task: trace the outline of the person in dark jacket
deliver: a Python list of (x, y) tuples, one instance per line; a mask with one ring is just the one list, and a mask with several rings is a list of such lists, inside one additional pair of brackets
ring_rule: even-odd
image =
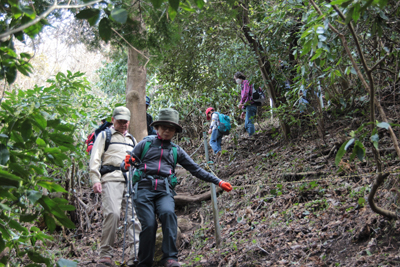
[[(157, 129), (157, 136), (149, 136), (137, 144), (132, 151), (132, 155), (127, 155), (125, 161), (121, 163), (121, 168), (127, 170), (132, 162), (136, 159), (138, 161), (142, 158), (137, 170), (141, 174), (139, 182), (135, 183), (136, 193), (136, 197), (135, 204), (137, 215), (142, 226), (139, 241), (139, 253), (138, 251), (139, 262), (138, 267), (148, 267), (152, 266), (154, 257), (157, 226), (156, 215), (162, 223), (162, 229), (163, 237), (162, 246), (163, 256), (162, 261), (166, 267), (177, 267), (181, 266), (178, 262), (178, 250), (176, 246), (177, 232), (177, 217), (175, 213), (175, 207), (173, 185), (176, 162), (186, 169), (193, 175), (202, 180), (213, 183), (228, 192), (232, 190), (232, 186), (227, 182), (223, 181), (199, 167), (188, 155), (182, 148), (171, 142), (176, 132), (182, 132), (182, 126), (179, 125), (179, 114), (176, 110), (169, 108), (159, 110), (158, 120), (150, 124)], [(142, 156), (143, 151), (146, 153)]]
[(147, 112), (148, 107), (149, 109), (150, 103), (150, 99), (147, 95), (146, 97), (146, 113), (147, 127), (148, 135), (155, 135), (157, 134), (153, 127), (150, 125), (153, 123), (153, 119), (151, 115), (148, 113)]

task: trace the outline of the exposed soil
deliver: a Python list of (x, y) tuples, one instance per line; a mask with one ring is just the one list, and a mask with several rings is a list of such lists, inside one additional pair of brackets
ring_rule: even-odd
[[(179, 261), (186, 266), (373, 266), (400, 266), (400, 230), (398, 221), (390, 221), (371, 211), (367, 199), (371, 186), (376, 176), (376, 165), (372, 156), (369, 135), (363, 140), (366, 150), (366, 157), (361, 161), (357, 159), (350, 161), (348, 152), (337, 167), (335, 163), (335, 157), (338, 149), (344, 141), (349, 139), (349, 132), (358, 128), (364, 121), (364, 117), (343, 118), (339, 120), (327, 112), (325, 120), (325, 135), (323, 140), (319, 137), (316, 129), (304, 114), (297, 114), (302, 126), (292, 126), (292, 140), (286, 143), (278, 133), (276, 122), (265, 121), (257, 126), (258, 132), (251, 138), (238, 134), (239, 139), (233, 140), (234, 133), (223, 139), (223, 154), (220, 161), (215, 167), (217, 176), (231, 183), (235, 189), (229, 193), (218, 191), (218, 203), (222, 240), (220, 245), (216, 246), (212, 207), (210, 200), (195, 202), (177, 206), (177, 215), (193, 222), (194, 228), (181, 232)], [(48, 249), (59, 252), (56, 256), (80, 261), (78, 266), (95, 266), (101, 231), (100, 199), (85, 188), (77, 195), (87, 207), (88, 221), (85, 213), (76, 213), (78, 230), (59, 236), (59, 242), (54, 242)], [(399, 208), (399, 162), (386, 130), (382, 129), (379, 133), (379, 147), (385, 170), (392, 172), (379, 190), (375, 199), (379, 206), (397, 212)], [(187, 174), (181, 175), (181, 183), (177, 187), (177, 193), (196, 195), (209, 191), (210, 185)], [(122, 227), (121, 223), (114, 261), (119, 265), (122, 253)], [(399, 106), (386, 107), (388, 118), (398, 118)], [(199, 163), (205, 162), (204, 149), (200, 147), (192, 157)], [(190, 155), (201, 145), (201, 140), (193, 147), (183, 147)], [(391, 119), (395, 124), (399, 119)]]

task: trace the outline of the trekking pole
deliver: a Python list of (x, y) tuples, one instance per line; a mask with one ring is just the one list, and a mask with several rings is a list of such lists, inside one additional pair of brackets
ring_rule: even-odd
[[(215, 234), (216, 240), (216, 246), (219, 247), (221, 243), (221, 233), (219, 221), (219, 216), (217, 202), (216, 189), (215, 184), (211, 184), (211, 192), (212, 204), (214, 219)], [(209, 158), (208, 149), (207, 139), (207, 135), (206, 132), (203, 132), (204, 141), (205, 153), (206, 161), (208, 165)]]
[(125, 245), (126, 235), (127, 225), (128, 207), (128, 203), (130, 194), (129, 189), (129, 183), (130, 177), (127, 177), (125, 174), (124, 176), (126, 180), (126, 194), (125, 192), (126, 201), (125, 205), (126, 205), (125, 213), (124, 226), (124, 231), (123, 246), (122, 261), (120, 262), (124, 263), (125, 262), (124, 258), (125, 254)]
[(129, 184), (129, 190), (131, 197), (131, 205), (132, 211), (131, 224), (133, 228), (133, 235), (134, 245), (133, 243), (134, 249), (134, 254), (135, 256), (134, 261), (135, 267), (138, 263), (138, 259), (137, 255), (136, 246), (135, 221), (135, 217), (134, 200), (134, 194), (135, 194), (132, 182), (133, 173), (134, 169), (131, 165), (129, 168), (129, 178), (128, 176)]

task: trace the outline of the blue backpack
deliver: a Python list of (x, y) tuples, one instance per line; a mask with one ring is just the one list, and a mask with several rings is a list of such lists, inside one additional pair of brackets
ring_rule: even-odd
[(228, 135), (231, 129), (230, 117), (224, 114), (223, 114), (216, 112), (218, 115), (219, 121), (218, 130), (224, 135)]

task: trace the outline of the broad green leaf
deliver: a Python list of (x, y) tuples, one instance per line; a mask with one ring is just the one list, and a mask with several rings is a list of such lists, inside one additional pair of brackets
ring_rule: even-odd
[(348, 10), (346, 15), (345, 24), (351, 23), (350, 22), (353, 16), (354, 8), (355, 7), (352, 7), (349, 9)]
[(170, 5), (170, 8), (171, 6), (173, 10), (178, 11), (179, 6), (179, 2), (181, 1), (177, 0), (168, 0)]
[(46, 196), (41, 196), (43, 197), (37, 201), (42, 205), (45, 210), (51, 213), (57, 218), (60, 223), (66, 227), (71, 229), (75, 228), (75, 224), (70, 220), (58, 206), (58, 204), (50, 199), (50, 198)]
[(57, 267), (76, 267), (79, 265), (76, 262), (62, 258), (57, 262)]
[(163, 0), (151, 0), (152, 5), (153, 3), (154, 8), (159, 8), (163, 2)]
[(0, 170), (0, 186), (2, 185), (18, 187), (20, 181), (22, 181), (23, 180), (19, 177), (4, 170)]
[(49, 214), (45, 212), (44, 211), (43, 215), (46, 225), (48, 228), (50, 233), (53, 233), (56, 227), (56, 223), (53, 217)]
[(105, 18), (102, 18), (99, 24), (99, 32), (101, 39), (107, 42), (111, 39), (112, 32), (111, 25), (109, 19)]
[(51, 192), (60, 192), (67, 193), (67, 191), (61, 186), (60, 185), (53, 182), (45, 181), (41, 181), (37, 183), (40, 186), (47, 189)]
[(4, 241), (2, 236), (0, 233), (0, 254), (5, 248), (5, 241)]
[(360, 11), (361, 7), (359, 3), (357, 3), (354, 5), (354, 9), (353, 13), (352, 18), (353, 19), (356, 24), (357, 22), (360, 17)]
[(33, 117), (34, 121), (39, 128), (41, 128), (41, 130), (45, 130), (45, 129), (47, 126), (47, 122), (45, 118), (39, 113), (35, 113), (31, 115)]
[(126, 22), (127, 20), (128, 14), (126, 10), (122, 8), (116, 8), (112, 10), (111, 15), (112, 19), (113, 19), (117, 22), (121, 23), (122, 24)]
[(318, 27), (316, 31), (317, 34), (324, 34), (325, 30), (323, 27), (319, 26)]
[(344, 149), (345, 150), (347, 151), (348, 147), (352, 144), (354, 143), (355, 139), (353, 138), (349, 140), (346, 145)]
[(11, 219), (8, 223), (10, 227), (18, 231), (23, 232), (26, 234), (28, 234), (28, 231), (26, 227), (24, 227), (21, 225), (16, 221)]
[(330, 1), (330, 5), (340, 5), (350, 0), (336, 0), (331, 2)]
[(21, 135), (25, 142), (31, 137), (32, 133), (32, 124), (27, 120), (22, 123), (20, 131), (21, 131)]
[(98, 17), (100, 13), (100, 10), (98, 9), (90, 8), (80, 11), (75, 17), (78, 19), (87, 19), (87, 20), (94, 17)]
[(168, 8), (168, 12), (169, 16), (173, 22), (173, 20), (174, 20), (177, 14), (177, 11), (175, 10), (170, 6)]
[(72, 136), (71, 135), (67, 135), (59, 133), (54, 133), (56, 134), (49, 134), (49, 136), (53, 142), (57, 143), (56, 144), (65, 146), (70, 147), (69, 145), (73, 144), (74, 142), (74, 140)]
[(10, 155), (9, 151), (5, 145), (4, 144), (0, 144), (0, 165), (6, 165), (6, 164), (8, 161), (10, 157)]
[(38, 191), (33, 190), (29, 190), (27, 194), (27, 198), (31, 201), (32, 204), (36, 203), (42, 196), (42, 193)]
[(76, 209), (75, 206), (71, 205), (59, 205), (60, 209), (66, 211), (74, 211)]
[(361, 197), (358, 199), (358, 203), (360, 206), (364, 206), (366, 201), (365, 202), (365, 198)]
[(375, 135), (372, 135), (370, 139), (376, 149), (378, 149), (379, 135), (377, 134), (373, 134)]
[(59, 124), (54, 127), (54, 128), (60, 131), (67, 132), (73, 132), (75, 130), (75, 126), (71, 124)]
[(35, 251), (29, 250), (28, 253), (27, 252), (29, 258), (34, 262), (39, 263), (43, 263), (50, 264), (50, 259), (44, 257), (37, 252)]
[(4, 204), (0, 203), (0, 210), (4, 210), (5, 212), (5, 210), (10, 211), (11, 209), (9, 206)]
[(318, 58), (319, 58), (322, 52), (323, 52), (323, 48), (322, 50), (321, 48), (317, 50), (315, 54), (311, 59), (311, 61), (313, 61)]
[(344, 149), (348, 141), (347, 141), (343, 143), (338, 151), (336, 156), (335, 158), (335, 162), (336, 166), (338, 166), (340, 162), (346, 151), (345, 149)]
[(355, 147), (356, 151), (355, 151), (357, 156), (360, 161), (362, 161), (364, 159), (365, 153), (365, 149), (363, 145), (360, 141), (356, 141)]
[(17, 67), (16, 69), (15, 65), (13, 65), (7, 68), (5, 68), (6, 74), (6, 78), (8, 83), (11, 84), (16, 80), (17, 74)]
[(35, 38), (36, 35), (42, 30), (43, 26), (41, 22), (37, 22), (37, 23), (23, 30), (29, 37), (34, 38)]
[(196, 4), (198, 7), (199, 8), (201, 9), (201, 7), (202, 9), (205, 3), (204, 0), (194, 0)]
[(378, 124), (377, 122), (377, 127), (382, 128), (386, 128), (384, 129), (388, 130), (390, 126), (389, 123), (385, 122), (379, 122)]
[(46, 142), (42, 139), (41, 138), (37, 138), (36, 140), (36, 144), (40, 147), (45, 147), (46, 146)]
[(27, 222), (31, 223), (33, 221), (38, 217), (39, 213), (39, 212), (34, 213), (36, 214), (20, 214), (20, 218), (19, 216), (20, 222)]

